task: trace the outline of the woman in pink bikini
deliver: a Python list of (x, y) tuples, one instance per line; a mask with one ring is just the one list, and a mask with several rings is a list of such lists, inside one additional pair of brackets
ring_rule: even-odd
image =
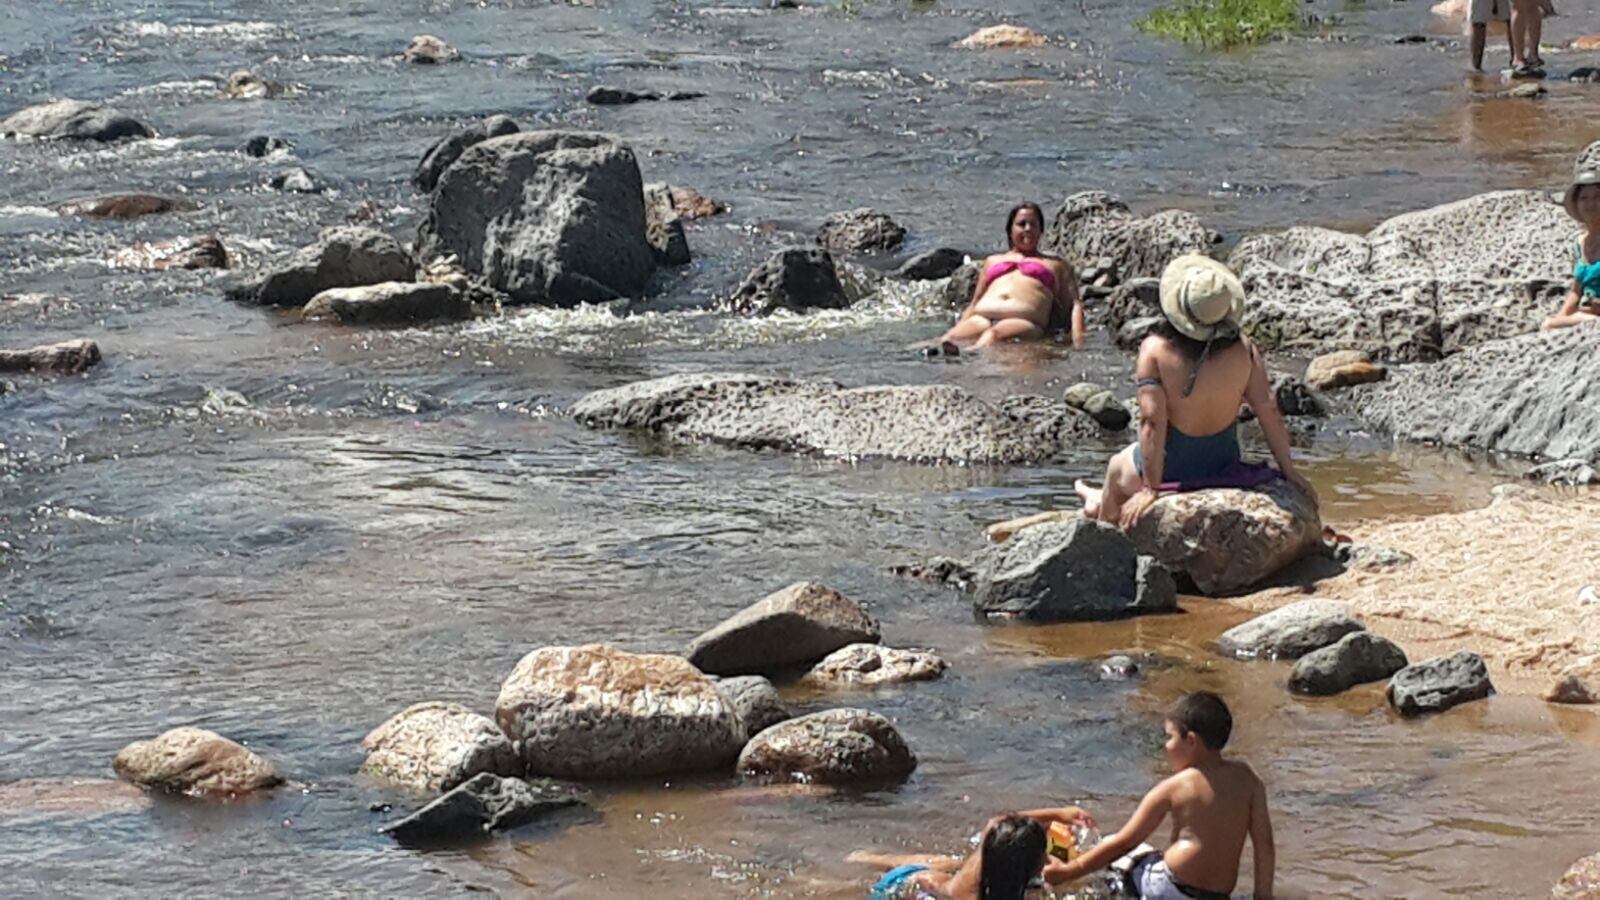
[(1038, 252), (1043, 228), (1043, 215), (1039, 205), (1029, 202), (1012, 209), (1006, 222), (1010, 250), (984, 259), (972, 298), (955, 325), (939, 340), (946, 353), (967, 345), (983, 348), (997, 342), (1036, 340), (1069, 326), (1074, 346), (1082, 346), (1085, 332), (1084, 311), (1075, 272), (1065, 260)]

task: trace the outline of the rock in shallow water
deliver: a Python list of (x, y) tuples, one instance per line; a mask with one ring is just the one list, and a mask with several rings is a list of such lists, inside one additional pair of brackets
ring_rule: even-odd
[(209, 234), (154, 242), (140, 242), (116, 252), (109, 259), (110, 264), (121, 268), (149, 271), (161, 271), (171, 269), (227, 268), (228, 262), (226, 249), (219, 239)]
[(955, 46), (962, 49), (982, 49), (1027, 48), (1042, 46), (1048, 42), (1045, 36), (1026, 27), (1009, 24), (1000, 24), (983, 28), (957, 42)]
[(942, 247), (919, 254), (906, 261), (892, 272), (894, 277), (906, 280), (931, 280), (949, 277), (965, 264), (966, 256), (962, 251)]
[(503, 732), (517, 744), (529, 773), (576, 779), (602, 779), (709, 771), (725, 767), (737, 756), (746, 733), (732, 704), (711, 679), (679, 656), (633, 654), (604, 645), (593, 644), (575, 647), (547, 647), (526, 655), (503, 683), (496, 705), (496, 718)]
[(1484, 662), (1478, 654), (1467, 651), (1461, 651), (1449, 656), (1438, 657), (1406, 667), (1395, 674), (1389, 685), (1387, 695), (1390, 702), (1403, 716), (1411, 717), (1429, 713), (1441, 712), (1460, 704), (1486, 698), (1494, 691)]
[(340, 226), (324, 230), (316, 242), (271, 265), (267, 272), (248, 282), (236, 285), (227, 291), (228, 298), (237, 302), (289, 307), (302, 306), (318, 294), (328, 289), (410, 281), (415, 272), (415, 263), (395, 239), (382, 232), (359, 226)]
[(745, 740), (774, 725), (791, 719), (793, 715), (771, 682), (766, 677), (751, 675), (715, 679), (717, 687), (728, 699), (737, 713), (742, 724)]
[(99, 104), (67, 99), (29, 107), (14, 113), (0, 121), (0, 135), (108, 142), (128, 138), (149, 138), (155, 135), (154, 130), (144, 123)]
[(1046, 622), (1113, 618), (1137, 613), (1173, 611), (1176, 598), (1147, 597), (1145, 606), (1139, 605), (1138, 585), (1139, 557), (1133, 545), (1119, 528), (1093, 520), (1078, 519), (1068, 522), (1051, 522), (1024, 529), (1009, 541), (983, 550), (974, 561), (973, 607), (980, 615)]
[(1409, 663), (1403, 651), (1392, 642), (1363, 630), (1347, 634), (1335, 643), (1302, 656), (1293, 668), (1289, 680), (1289, 688), (1296, 693), (1314, 695), (1333, 695), (1357, 685), (1387, 679)]
[(471, 305), (465, 295), (453, 285), (443, 283), (386, 282), (378, 284), (346, 288), (335, 288), (320, 292), (306, 303), (301, 316), (306, 319), (330, 319), (346, 324), (378, 324), (401, 325), (440, 320), (457, 320), (471, 317)]
[(938, 679), (948, 666), (945, 660), (930, 652), (890, 648), (874, 643), (859, 643), (844, 647), (830, 654), (810, 670), (801, 680), (801, 684), (812, 688), (829, 689), (852, 687), (870, 687)]
[(420, 791), (447, 791), (483, 772), (507, 776), (520, 775), (524, 768), (512, 745), (492, 720), (455, 703), (425, 702), (412, 705), (375, 728), (360, 743), (367, 756), (361, 768), (364, 774)]
[(1236, 591), (1263, 581), (1320, 547), (1322, 528), (1319, 512), (1299, 490), (1281, 478), (1254, 490), (1214, 489), (1162, 495), (1129, 534), (1138, 551), (1153, 556), (1178, 575), (1187, 576), (1202, 594), (1216, 594)]
[(877, 643), (880, 638), (880, 627), (861, 604), (815, 582), (799, 582), (763, 598), (693, 640), (685, 654), (689, 661), (704, 673), (726, 676), (755, 674), (773, 675), (794, 667), (814, 663), (838, 649), (857, 642)]
[(83, 216), (97, 218), (130, 219), (143, 216), (178, 211), (189, 211), (198, 208), (194, 203), (180, 199), (151, 194), (129, 193), (70, 201), (56, 208), (61, 216)]
[(1206, 253), (1217, 237), (1191, 213), (1170, 209), (1147, 217), (1136, 217), (1122, 200), (1106, 192), (1089, 191), (1071, 195), (1059, 206), (1041, 247), (1076, 265), (1084, 261), (1106, 259), (1123, 280), (1143, 277), (1158, 278), (1171, 260), (1186, 253)]
[(764, 316), (781, 309), (800, 311), (812, 309), (843, 309), (852, 305), (840, 280), (831, 254), (826, 250), (816, 247), (791, 247), (777, 250), (757, 268), (751, 271), (729, 300), (728, 305), (733, 312), (745, 316)]
[(830, 785), (895, 782), (905, 779), (916, 768), (917, 760), (893, 725), (885, 717), (865, 709), (832, 709), (793, 719), (765, 730), (750, 740), (739, 756), (737, 769), (745, 778)]
[(460, 52), (441, 38), (432, 35), (422, 34), (413, 37), (410, 43), (401, 53), (401, 59), (409, 63), (423, 65), (434, 65), (452, 62), (460, 58)]
[(1351, 633), (1366, 630), (1361, 622), (1352, 616), (1346, 604), (1332, 600), (1310, 599), (1293, 603), (1228, 629), (1217, 640), (1218, 649), (1223, 653), (1241, 658), (1298, 659), (1313, 651), (1332, 645)]
[(208, 730), (190, 727), (173, 728), (154, 739), (132, 743), (119, 750), (114, 761), (114, 768), (120, 776), (144, 787), (178, 794), (222, 796), (248, 793), (281, 784), (285, 779), (269, 762), (239, 744)]
[(21, 372), (27, 371), (40, 372), (44, 371), (71, 374), (82, 372), (101, 362), (101, 353), (96, 342), (86, 339), (78, 339), (21, 350), (0, 350), (0, 371)]
[(432, 844), (468, 841), (494, 831), (506, 830), (530, 823), (559, 811), (586, 805), (579, 790), (574, 786), (547, 780), (528, 781), (518, 778), (504, 778), (491, 773), (482, 773), (459, 785), (405, 818), (384, 826), (380, 831), (406, 844)]
[(893, 252), (902, 244), (907, 230), (886, 214), (864, 207), (848, 211), (832, 213), (820, 227), (816, 236), (822, 244), (835, 252), (847, 253)]
[(272, 175), (267, 182), (270, 188), (290, 193), (316, 194), (324, 191), (324, 187), (316, 177), (306, 169), (299, 167), (295, 167)]
[(469, 147), (494, 137), (516, 133), (520, 130), (514, 121), (503, 115), (495, 115), (436, 142), (426, 152), (413, 175), (413, 185), (423, 192), (431, 192), (444, 171)]

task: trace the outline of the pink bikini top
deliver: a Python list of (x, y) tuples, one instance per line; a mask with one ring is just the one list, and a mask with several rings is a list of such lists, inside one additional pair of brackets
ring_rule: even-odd
[(1037, 281), (1053, 293), (1057, 287), (1053, 271), (1043, 262), (1031, 258), (1021, 260), (1003, 260), (990, 266), (985, 275), (990, 282), (1010, 272), (1016, 271)]

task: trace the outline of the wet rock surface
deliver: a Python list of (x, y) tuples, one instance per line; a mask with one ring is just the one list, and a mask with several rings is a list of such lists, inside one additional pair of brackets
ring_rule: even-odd
[(0, 783), (0, 817), (12, 824), (32, 818), (70, 818), (79, 820), (148, 810), (152, 804), (150, 796), (138, 786), (123, 781), (98, 778), (39, 778)]
[(293, 149), (291, 143), (278, 137), (266, 135), (257, 135), (250, 138), (239, 148), (245, 155), (255, 158), (263, 158), (275, 153), (282, 151), (286, 152)]
[(412, 705), (375, 728), (360, 743), (367, 756), (360, 769), (366, 775), (420, 791), (438, 792), (449, 790), (482, 773), (510, 776), (522, 774), (523, 766), (512, 745), (492, 720), (455, 703), (427, 702)]
[(1318, 512), (1307, 497), (1286, 481), (1279, 479), (1253, 490), (1213, 489), (1162, 495), (1128, 535), (1140, 552), (1155, 557), (1175, 574), (1188, 578), (1202, 594), (1216, 594), (1235, 591), (1261, 583), (1320, 546), (1322, 526)]
[(1342, 692), (1356, 685), (1388, 679), (1409, 664), (1405, 653), (1392, 642), (1363, 630), (1347, 634), (1336, 642), (1302, 656), (1294, 666), (1289, 679), (1289, 688), (1296, 693), (1314, 695), (1330, 695)]
[(433, 35), (423, 34), (415, 36), (401, 54), (401, 59), (405, 62), (420, 65), (437, 65), (455, 61), (460, 58), (460, 52), (441, 38)]
[(1123, 201), (1107, 192), (1091, 191), (1071, 195), (1057, 209), (1042, 246), (1046, 251), (1062, 257), (1076, 266), (1088, 260), (1106, 260), (1122, 279), (1144, 277), (1157, 278), (1172, 259), (1187, 253), (1206, 253), (1217, 237), (1191, 213), (1169, 209), (1146, 217), (1135, 216)]
[(1348, 604), (1330, 600), (1310, 599), (1293, 603), (1228, 629), (1217, 640), (1218, 650), (1224, 654), (1242, 658), (1281, 659), (1298, 659), (1314, 651), (1331, 646), (1347, 635), (1365, 630), (1365, 626), (1351, 614)]
[(810, 670), (801, 680), (802, 685), (818, 689), (868, 687), (932, 680), (941, 677), (948, 665), (944, 659), (930, 652), (892, 648), (873, 643), (857, 643), (842, 648), (830, 654)]
[(779, 310), (801, 311), (813, 309), (843, 309), (851, 305), (831, 255), (827, 250), (815, 247), (791, 247), (778, 250), (748, 275), (728, 302), (730, 310), (742, 316), (768, 315)]
[(385, 282), (379, 284), (345, 288), (335, 288), (319, 292), (304, 305), (302, 315), (306, 320), (325, 319), (347, 324), (368, 324), (401, 325), (441, 320), (460, 320), (471, 316), (471, 304), (461, 290), (448, 283)]
[(252, 304), (293, 307), (302, 306), (318, 294), (329, 289), (411, 281), (416, 269), (414, 261), (395, 239), (382, 232), (359, 226), (340, 226), (324, 230), (317, 241), (270, 265), (265, 273), (229, 289), (226, 294), (230, 300)]
[(1408, 666), (1395, 674), (1388, 687), (1388, 699), (1401, 715), (1409, 717), (1444, 711), (1460, 704), (1486, 698), (1494, 691), (1484, 662), (1480, 656), (1468, 651), (1461, 651), (1449, 656), (1442, 656)]
[(154, 194), (132, 193), (81, 199), (67, 202), (56, 209), (61, 216), (82, 216), (96, 218), (129, 219), (150, 215), (193, 210), (197, 208), (192, 202)]
[(1045, 36), (1024, 26), (1008, 24), (1000, 24), (983, 28), (957, 42), (955, 46), (962, 49), (983, 49), (1028, 48), (1042, 46), (1048, 42)]
[(444, 171), (469, 147), (494, 137), (499, 137), (519, 132), (519, 126), (510, 118), (503, 115), (494, 115), (438, 141), (425, 153), (412, 177), (413, 185), (423, 192), (431, 192)]
[(0, 119), (0, 135), (107, 142), (132, 138), (147, 138), (155, 136), (155, 131), (143, 122), (99, 104), (67, 99), (27, 107)]
[(1416, 560), (1411, 554), (1385, 546), (1363, 543), (1341, 542), (1334, 545), (1330, 550), (1330, 557), (1348, 568), (1369, 571), (1383, 570), (1408, 565)]
[(772, 682), (763, 676), (750, 675), (716, 679), (716, 685), (728, 699), (737, 713), (743, 728), (745, 740), (774, 725), (793, 718), (793, 713), (784, 702)]
[(832, 709), (793, 719), (765, 730), (750, 740), (739, 756), (737, 769), (745, 778), (830, 785), (895, 782), (905, 779), (916, 767), (916, 758), (892, 724), (885, 717), (865, 709)]
[(1138, 607), (1138, 554), (1131, 542), (1114, 526), (1085, 518), (1066, 522), (1054, 522), (1028, 527), (1006, 542), (982, 550), (971, 564), (976, 576), (972, 587), (974, 610), (981, 615), (1041, 622), (1106, 619), (1138, 613), (1172, 611), (1176, 602), (1164, 609)]
[(480, 276), (511, 302), (562, 306), (640, 296), (656, 265), (656, 252), (647, 239), (642, 177), (632, 149), (613, 136), (593, 132), (536, 131), (489, 138), (465, 148), (443, 172), (429, 198), (429, 210), (418, 231), (417, 254), (426, 259), (453, 254), (468, 273)]
[(275, 98), (285, 94), (285, 86), (280, 83), (261, 78), (246, 70), (237, 70), (230, 74), (221, 88), (221, 94), (224, 98), (254, 100)]
[(70, 374), (83, 372), (101, 362), (101, 353), (96, 342), (86, 339), (78, 339), (20, 350), (0, 350), (0, 372), (52, 372)]
[(201, 235), (154, 242), (137, 242), (130, 247), (114, 252), (109, 259), (111, 265), (121, 268), (148, 271), (160, 271), (172, 269), (228, 268), (227, 250), (219, 239), (211, 235)]
[(532, 780), (481, 773), (457, 786), (410, 815), (384, 826), (380, 831), (403, 843), (421, 845), (469, 842), (490, 832), (507, 830), (547, 818), (556, 813), (587, 805), (582, 793), (574, 786), (544, 779)]
[(190, 727), (173, 728), (154, 739), (130, 743), (117, 753), (113, 765), (118, 775), (145, 788), (193, 796), (225, 796), (249, 793), (282, 784), (284, 778), (271, 763), (239, 744), (208, 730)]
[(661, 182), (645, 186), (646, 235), (647, 240), (655, 252), (658, 264), (665, 266), (684, 266), (692, 260), (682, 219), (677, 210), (670, 187)]
[(797, 666), (810, 665), (841, 648), (857, 643), (878, 643), (881, 628), (861, 604), (815, 582), (799, 582), (767, 596), (692, 640), (685, 655), (695, 667), (709, 674), (727, 676), (756, 674), (772, 676)]
[(1304, 375), (1304, 382), (1313, 390), (1324, 391), (1383, 380), (1387, 373), (1386, 368), (1373, 362), (1369, 353), (1362, 351), (1338, 351), (1316, 357), (1309, 364)]
[(907, 231), (888, 215), (868, 207), (831, 214), (818, 229), (817, 238), (828, 249), (841, 254), (884, 252), (891, 252), (901, 247)]
[(306, 169), (300, 167), (296, 167), (273, 174), (268, 180), (267, 184), (271, 189), (292, 193), (314, 194), (323, 192), (325, 188), (319, 179)]
[(844, 388), (830, 382), (798, 381), (747, 374), (676, 375), (593, 392), (572, 405), (572, 416), (587, 427), (644, 429), (680, 441), (708, 441), (755, 450), (772, 449), (850, 458), (889, 458), (920, 462), (996, 463), (1042, 461), (1083, 439), (1098, 436), (1102, 430), (1089, 418), (1041, 396), (998, 408), (957, 387), (945, 385)]
[(921, 253), (907, 260), (893, 271), (892, 275), (897, 278), (916, 281), (948, 278), (965, 264), (966, 256), (962, 251), (941, 247)]
[(502, 685), (496, 705), (496, 719), (503, 732), (517, 744), (528, 773), (575, 779), (602, 779), (710, 771), (727, 766), (737, 755), (746, 735), (737, 711), (710, 678), (680, 657), (655, 654), (632, 654), (602, 644), (573, 647), (547, 647), (525, 655)]
[(1358, 418), (1369, 425), (1408, 440), (1464, 446), (1549, 459), (1600, 459), (1600, 365), (1600, 325), (1590, 323), (1555, 331), (1535, 333), (1483, 344), (1434, 365), (1402, 367), (1392, 370), (1386, 382), (1354, 389), (1349, 394)]
[(1563, 486), (1579, 486), (1600, 483), (1600, 461), (1593, 463), (1582, 459), (1571, 458), (1556, 460), (1531, 467), (1523, 476), (1529, 480), (1547, 484)]

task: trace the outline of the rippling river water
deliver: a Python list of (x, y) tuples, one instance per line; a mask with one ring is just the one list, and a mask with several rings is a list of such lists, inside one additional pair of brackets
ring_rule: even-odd
[[(1098, 469), (1113, 445), (1086, 446), (1047, 467), (966, 468), (827, 461), (660, 443), (577, 428), (560, 411), (585, 391), (667, 373), (727, 369), (835, 378), (848, 384), (953, 381), (987, 396), (1054, 392), (1086, 376), (1123, 386), (1132, 366), (1098, 334), (1085, 352), (1035, 348), (946, 364), (918, 361), (902, 348), (942, 328), (938, 313), (902, 295), (844, 313), (737, 323), (701, 310), (790, 231), (806, 231), (833, 210), (873, 204), (910, 227), (910, 249), (996, 245), (1010, 203), (1108, 188), (1142, 210), (1181, 205), (1227, 234), (1300, 223), (1355, 225), (1495, 187), (1559, 187), (1574, 150), (1595, 137), (1592, 90), (1559, 83), (1542, 103), (1491, 98), (1498, 86), (1466, 78), (1462, 50), (1420, 2), (1317, 4), (1339, 22), (1324, 35), (1233, 53), (1201, 53), (1144, 37), (1131, 24), (1151, 3), (807, 3), (797, 10), (706, 3), (19, 1), (0, 36), (0, 113), (56, 96), (110, 101), (156, 126), (159, 139), (111, 147), (0, 143), (0, 326), (6, 347), (93, 336), (108, 359), (87, 377), (15, 380), (0, 405), (0, 781), (105, 776), (118, 746), (178, 724), (198, 724), (251, 743), (297, 780), (261, 802), (216, 806), (169, 802), (100, 815), (47, 816), (0, 807), (0, 890), (7, 894), (458, 893), (479, 890), (566, 897), (860, 896), (869, 874), (841, 861), (853, 847), (950, 849), (999, 808), (1076, 799), (1119, 821), (1158, 772), (1159, 709), (1198, 685), (1225, 690), (1240, 720), (1237, 747), (1271, 785), (1284, 894), (1539, 896), (1572, 858), (1592, 850), (1596, 722), (1511, 695), (1418, 724), (1394, 720), (1374, 687), (1322, 702), (1288, 699), (1282, 666), (1221, 661), (1205, 645), (1241, 612), (1200, 600), (1184, 616), (1026, 630), (980, 628), (957, 595), (888, 577), (888, 564), (976, 547), (983, 523), (1071, 503), (1071, 479)], [(923, 764), (902, 789), (836, 797), (743, 792), (719, 779), (601, 787), (599, 817), (458, 852), (413, 853), (375, 835), (374, 802), (409, 802), (355, 776), (360, 736), (401, 707), (428, 698), (488, 709), (516, 658), (541, 644), (609, 641), (633, 649), (670, 649), (771, 589), (810, 577), (870, 604), (893, 645), (934, 647), (953, 663), (946, 680), (849, 699), (895, 717)], [(431, 330), (374, 331), (322, 328), (222, 301), (211, 273), (128, 274), (103, 260), (132, 241), (217, 232), (246, 268), (373, 203), (386, 230), (409, 239), (422, 202), (406, 181), (423, 148), (464, 121), (502, 111), (524, 124), (615, 130), (637, 148), (646, 179), (689, 185), (732, 205), (732, 214), (689, 226), (697, 261), (636, 314), (532, 310)], [(1518, 466), (1328, 431), (1300, 441), (1332, 520), (1475, 505)], [(114, 189), (186, 194), (198, 209), (124, 223), (56, 218), (55, 203)], [(1032, 25), (1054, 43), (1029, 51), (957, 52), (950, 42), (1002, 19)], [(1133, 685), (1100, 683), (1093, 658), (1122, 647), (1159, 652), (1176, 663)], [(595, 109), (581, 99), (594, 84), (708, 93), (699, 101)], [(255, 103), (218, 99), (217, 81), (238, 67), (296, 86), (288, 97)], [(417, 32), (440, 33), (467, 56), (445, 67), (404, 67), (393, 56)], [(316, 197), (265, 190), (266, 176), (290, 163), (310, 167), (334, 189)], [(1600, 2), (1564, 0), (1546, 39), (1573, 37)], [(294, 159), (258, 161), (236, 151), (254, 133), (290, 139)]]

